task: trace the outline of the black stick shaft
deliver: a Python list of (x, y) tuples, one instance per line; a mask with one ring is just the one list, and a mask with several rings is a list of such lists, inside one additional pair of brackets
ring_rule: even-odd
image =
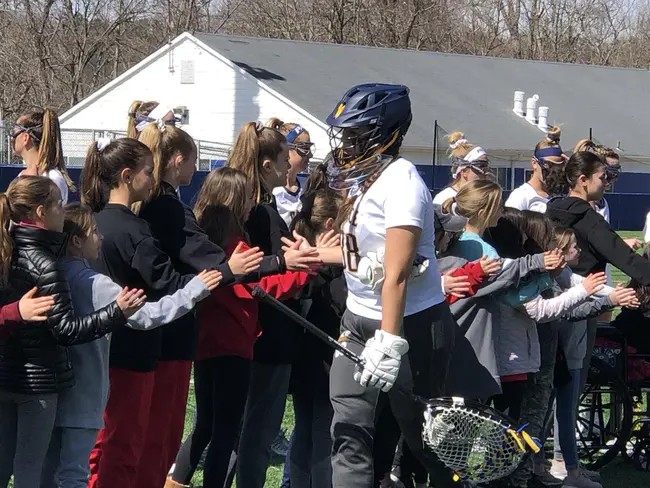
[(336, 340), (296, 312), (268, 294), (260, 286), (256, 286), (252, 293), (253, 296), (260, 299), (289, 317), (304, 328), (314, 335), (320, 340), (328, 345), (358, 365), (363, 366), (363, 360), (356, 354), (345, 347)]

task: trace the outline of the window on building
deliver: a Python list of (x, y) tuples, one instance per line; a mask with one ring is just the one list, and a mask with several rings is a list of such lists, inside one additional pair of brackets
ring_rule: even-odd
[(500, 167), (492, 168), (493, 173), (495, 176), (495, 181), (504, 189), (508, 189), (509, 184), (507, 176), (508, 174), (507, 172), (508, 168)]

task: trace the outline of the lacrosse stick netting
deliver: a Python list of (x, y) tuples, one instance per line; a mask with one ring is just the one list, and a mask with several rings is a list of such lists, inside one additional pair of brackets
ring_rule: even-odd
[(425, 408), (422, 435), (425, 445), (429, 447), (447, 467), (455, 472), (461, 480), (487, 482), (506, 477), (517, 468), (526, 452), (526, 445), (530, 445), (530, 440), (525, 438), (523, 431), (512, 431), (511, 425), (494, 413), (489, 412), (483, 408), (473, 408), (460, 398), (453, 398), (446, 402), (433, 402)]

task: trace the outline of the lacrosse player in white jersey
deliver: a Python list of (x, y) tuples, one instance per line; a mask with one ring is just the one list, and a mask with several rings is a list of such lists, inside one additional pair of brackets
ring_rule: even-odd
[[(409, 90), (405, 85), (363, 84), (349, 89), (327, 120), (333, 152), (328, 171), (331, 187), (348, 191), (348, 197), (339, 217), (342, 239), (342, 252), (348, 289), (347, 308), (342, 320), (340, 341), (365, 360), (365, 367), (358, 368), (344, 356), (335, 357), (330, 374), (331, 399), (334, 411), (332, 430), (334, 444), (332, 462), (334, 487), (372, 488), (390, 467), (392, 452), (388, 453), (389, 466), (374, 466), (375, 459), (387, 457), (373, 452), (374, 440), (381, 425), (375, 426), (375, 418), (382, 405), (389, 404), (412, 451), (427, 468), (436, 487), (453, 486), (452, 475), (431, 453), (424, 450), (420, 432), (423, 420), (421, 407), (400, 389), (411, 389), (424, 398), (440, 396), (456, 327), (444, 298), (434, 248), (434, 210), (430, 192), (413, 164), (399, 155), (400, 147), (412, 120)], [(401, 388), (392, 388), (396, 382)]]

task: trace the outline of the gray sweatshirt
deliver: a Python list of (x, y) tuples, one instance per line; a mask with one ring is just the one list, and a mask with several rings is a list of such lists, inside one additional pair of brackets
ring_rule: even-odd
[[(498, 301), (496, 294), (512, 287), (517, 287), (528, 274), (535, 271), (544, 271), (544, 254), (540, 254), (516, 259), (504, 259), (501, 271), (497, 274), (487, 278), (473, 296), (461, 299), (450, 305), (450, 309), (462, 333), (457, 335), (455, 347), (451, 361), (447, 384), (447, 393), (467, 398), (486, 399), (501, 392), (500, 376), (513, 373), (505, 373), (500, 370), (503, 347), (515, 351), (522, 350), (521, 354), (516, 354), (521, 360), (512, 362), (513, 370), (518, 369), (530, 370), (530, 352), (534, 349), (533, 338), (537, 337), (536, 330), (533, 335), (530, 329), (535, 327), (535, 323), (519, 311), (519, 316), (504, 320), (502, 316), (504, 308), (508, 312), (515, 309)], [(445, 257), (438, 260), (440, 272), (444, 272), (464, 266), (468, 262), (462, 258)], [(533, 358), (539, 368), (539, 344), (537, 341), (537, 359)]]
[[(75, 379), (75, 385), (59, 394), (55, 425), (60, 427), (98, 429), (103, 428), (103, 415), (109, 391), (109, 352), (110, 336), (108, 335), (92, 342), (68, 348)], [(65, 257), (60, 262), (65, 272), (70, 288), (73, 307), (77, 315), (84, 315), (102, 308), (115, 300), (120, 293), (122, 288), (108, 277), (92, 270), (84, 259)], [(128, 319), (127, 326), (137, 330), (150, 330), (169, 323), (191, 311), (198, 302), (209, 295), (209, 291), (201, 280), (195, 277), (183, 288), (155, 302), (149, 302)]]

